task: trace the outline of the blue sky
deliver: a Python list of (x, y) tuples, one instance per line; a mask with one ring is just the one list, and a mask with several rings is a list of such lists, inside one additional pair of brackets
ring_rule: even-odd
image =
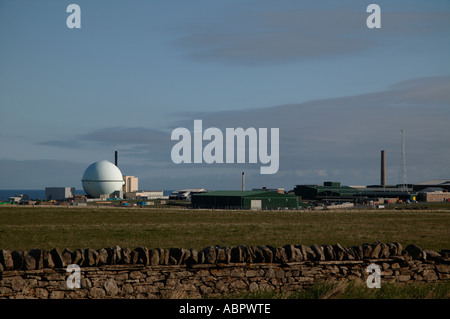
[[(139, 176), (142, 189), (176, 189), (188, 187), (203, 187), (211, 189), (239, 189), (242, 170), (247, 172), (246, 187), (284, 187), (291, 190), (296, 184), (310, 183), (319, 184), (329, 179), (348, 185), (378, 184), (380, 149), (386, 149), (388, 170), (387, 183), (399, 183), (400, 149), (400, 129), (406, 129), (408, 181), (413, 183), (433, 178), (449, 178), (450, 144), (450, 1), (315, 1), (269, 0), (111, 1), (40, 1), (0, 0), (0, 188), (43, 188), (47, 186), (71, 186), (81, 189), (81, 175), (90, 163), (104, 159), (114, 161), (114, 151), (119, 150), (119, 163), (123, 174)], [(194, 119), (202, 119), (204, 127), (280, 127), (280, 169), (276, 175), (259, 175), (259, 164), (173, 164), (170, 157), (170, 150), (175, 143), (170, 140), (171, 131), (178, 126), (192, 128)], [(81, 6), (81, 29), (68, 29), (66, 8), (71, 2)], [(381, 6), (381, 29), (368, 29), (366, 8), (372, 2)]]

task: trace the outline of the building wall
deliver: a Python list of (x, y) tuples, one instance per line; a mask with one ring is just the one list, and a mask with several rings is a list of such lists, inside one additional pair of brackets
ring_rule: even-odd
[(244, 200), (244, 208), (246, 209), (250, 209), (251, 207), (251, 201), (254, 200), (261, 200), (262, 204), (262, 209), (266, 209), (266, 210), (283, 208), (296, 209), (298, 208), (298, 201), (297, 197), (291, 196), (290, 195), (291, 198), (284, 197), (280, 198), (274, 197), (245, 197)]
[(294, 209), (298, 208), (298, 200), (296, 196), (280, 194), (272, 192), (262, 192), (256, 195), (242, 196), (223, 196), (225, 195), (215, 196), (210, 194), (202, 195), (196, 195), (192, 197), (192, 206), (195, 208), (224, 209), (251, 209), (251, 200), (260, 200), (262, 209), (270, 209), (287, 208)]
[(126, 199), (159, 199), (164, 197), (164, 195), (163, 191), (136, 191), (132, 192), (128, 192), (124, 194)]
[(134, 176), (125, 176), (124, 174), (123, 179), (125, 183), (122, 189), (124, 193), (129, 192), (134, 192), (138, 190), (139, 189), (138, 182), (138, 178)]
[(450, 192), (436, 192), (432, 193), (425, 193), (425, 200), (428, 202), (437, 202), (448, 201), (450, 198)]

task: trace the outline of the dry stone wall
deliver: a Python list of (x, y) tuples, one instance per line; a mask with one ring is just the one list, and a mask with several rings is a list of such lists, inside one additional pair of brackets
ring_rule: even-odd
[[(317, 282), (332, 280), (366, 280), (369, 275), (366, 269), (369, 264), (376, 264), (381, 268), (381, 282), (435, 282), (443, 280), (450, 280), (450, 252), (446, 250), (439, 252), (424, 250), (415, 245), (408, 245), (404, 249), (400, 243), (376, 243), (345, 247), (338, 245), (286, 245), (282, 247), (260, 246), (255, 247), (242, 245), (231, 247), (209, 246), (201, 250), (177, 248), (168, 249), (139, 247), (134, 249), (115, 247), (114, 248), (65, 250), (54, 249), (49, 251), (39, 249), (23, 252), (0, 250), (0, 298), (36, 298), (40, 299), (111, 298), (197, 298), (239, 293), (245, 291), (275, 290), (288, 292), (306, 288)], [(69, 287), (68, 278), (74, 274), (66, 271), (69, 265), (79, 265), (79, 286)]]

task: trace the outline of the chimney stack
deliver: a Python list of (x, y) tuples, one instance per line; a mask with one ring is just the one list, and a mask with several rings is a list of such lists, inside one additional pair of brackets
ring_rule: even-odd
[(119, 152), (115, 151), (115, 165), (118, 166), (118, 153)]
[(242, 174), (242, 191), (245, 191), (245, 176), (243, 171)]
[(386, 169), (385, 154), (385, 150), (382, 150), (381, 153), (381, 179), (380, 183), (383, 188), (386, 184)]

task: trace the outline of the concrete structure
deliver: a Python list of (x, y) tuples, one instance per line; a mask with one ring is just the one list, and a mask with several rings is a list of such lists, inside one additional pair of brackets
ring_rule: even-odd
[(159, 199), (165, 198), (163, 191), (144, 191), (140, 191), (126, 192), (123, 196), (127, 199), (140, 199), (144, 200)]
[(298, 209), (298, 200), (296, 196), (277, 193), (279, 192), (257, 191), (216, 191), (200, 194), (196, 194), (192, 196), (192, 208), (199, 208), (224, 209), (249, 209), (253, 210), (270, 209)]
[(52, 200), (59, 201), (63, 201), (74, 198), (75, 193), (75, 188), (73, 187), (46, 187), (45, 190), (45, 197), (47, 201)]
[(138, 182), (138, 178), (134, 176), (131, 176), (125, 175), (123, 176), (124, 184), (122, 189), (124, 193), (130, 192), (134, 192), (138, 190), (139, 190)]
[(121, 171), (120, 172), (119, 168), (112, 163), (105, 160), (93, 163), (89, 166), (84, 173), (82, 179), (82, 183), (84, 191), (90, 196), (96, 198), (100, 197), (100, 195), (113, 193), (113, 192), (122, 190), (124, 183)]
[(381, 171), (380, 184), (381, 186), (385, 186), (386, 184), (386, 167), (385, 154), (385, 150), (382, 150), (381, 153)]

